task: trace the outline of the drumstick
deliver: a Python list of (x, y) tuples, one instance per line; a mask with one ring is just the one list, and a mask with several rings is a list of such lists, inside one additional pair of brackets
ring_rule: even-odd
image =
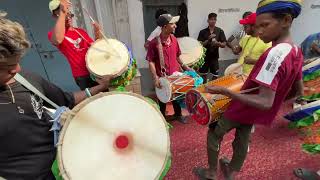
[[(113, 50), (115, 50), (111, 44), (109, 42), (107, 37), (101, 29), (99, 27), (99, 31), (103, 37), (107, 42), (110, 46), (110, 48), (111, 46)], [(86, 9), (83, 7), (82, 8), (86, 14), (87, 14), (89, 18), (92, 22), (92, 23), (96, 23), (96, 22)], [(119, 53), (116, 51), (118, 57), (120, 57)], [(108, 52), (111, 54), (113, 53)]]

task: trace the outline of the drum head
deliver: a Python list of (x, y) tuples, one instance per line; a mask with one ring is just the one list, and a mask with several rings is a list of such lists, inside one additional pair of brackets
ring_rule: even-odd
[(186, 105), (189, 113), (193, 120), (195, 120), (198, 124), (203, 125), (208, 125), (211, 119), (211, 111), (209, 105), (209, 103), (198, 91), (194, 90), (190, 90), (186, 95)]
[(160, 78), (160, 82), (161, 88), (156, 88), (156, 94), (159, 100), (163, 103), (167, 103), (171, 100), (172, 94), (172, 89), (170, 81), (166, 78)]
[(320, 65), (320, 58), (315, 58), (308, 60), (311, 61), (310, 63), (304, 66), (303, 67), (303, 71), (310, 69), (316, 66)]
[(58, 148), (59, 167), (61, 172), (66, 172), (62, 175), (64, 179), (88, 180), (125, 179), (147, 180), (154, 179), (158, 179), (164, 169), (169, 156), (170, 142), (166, 122), (158, 109), (141, 96), (136, 95), (129, 93), (104, 93), (91, 98), (77, 106), (73, 109), (73, 113), (70, 113), (59, 139), (60, 146)]
[(226, 69), (224, 73), (225, 76), (228, 75), (235, 73), (236, 74), (243, 74), (243, 71), (242, 64), (238, 63), (234, 63), (230, 65), (226, 68)]
[(195, 39), (188, 37), (182, 37), (184, 38), (179, 38), (177, 39), (181, 50), (181, 53), (180, 58), (183, 63), (187, 65), (192, 65), (198, 61), (202, 57), (203, 51), (203, 47), (200, 42)]
[(121, 42), (115, 39), (110, 39), (106, 40), (104, 39), (100, 39), (95, 42), (89, 49), (86, 55), (86, 64), (89, 71), (96, 76), (100, 77), (103, 76), (107, 75), (114, 76), (119, 76), (128, 69), (128, 67), (130, 63), (130, 57), (129, 52), (126, 46)]

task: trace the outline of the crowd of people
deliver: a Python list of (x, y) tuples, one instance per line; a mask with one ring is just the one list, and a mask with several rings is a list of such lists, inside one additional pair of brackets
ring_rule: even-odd
[[(231, 98), (231, 104), (218, 122), (209, 128), (207, 138), (207, 148), (209, 168), (197, 167), (193, 170), (194, 174), (202, 179), (216, 179), (218, 162), (226, 179), (233, 179), (242, 167), (247, 155), (250, 136), (254, 124), (269, 125), (273, 122), (283, 102), (296, 99), (303, 94), (302, 68), (305, 56), (320, 54), (319, 46), (312, 44), (312, 51), (304, 55), (299, 47), (295, 45), (290, 34), (291, 25), (301, 12), (301, 1), (297, 0), (262, 0), (258, 5), (256, 12), (246, 12), (238, 23), (244, 27), (227, 39), (223, 29), (216, 26), (218, 15), (212, 12), (207, 16), (208, 27), (200, 31), (197, 39), (207, 50), (204, 64), (198, 71), (207, 82), (209, 73), (214, 74), (211, 80), (219, 77), (219, 48), (230, 48), (234, 54), (239, 55), (238, 63), (243, 66), (243, 73), (248, 76), (241, 90), (254, 89), (246, 93), (236, 93), (226, 88), (215, 86), (206, 86), (206, 92), (214, 94), (221, 94)], [(55, 21), (54, 27), (48, 34), (48, 39), (66, 58), (70, 65), (74, 79), (82, 91), (71, 93), (66, 92), (35, 74), (23, 71), (19, 65), (24, 54), (30, 46), (23, 28), (19, 23), (7, 19), (4, 13), (0, 14), (0, 117), (0, 177), (8, 179), (55, 179), (50, 169), (56, 155), (56, 150), (53, 143), (53, 133), (49, 131), (51, 126), (49, 121), (50, 117), (45, 113), (44, 106), (51, 106), (15, 79), (15, 75), (19, 73), (51, 100), (60, 106), (65, 106), (72, 108), (87, 98), (101, 92), (107, 91), (111, 77), (105, 77), (92, 79), (86, 66), (85, 55), (94, 41), (84, 29), (73, 27), (72, 22), (73, 15), (70, 10), (72, 4), (67, 0), (52, 0), (48, 6)], [(182, 54), (176, 37), (189, 36), (188, 28), (182, 25), (188, 23), (187, 10), (185, 4), (180, 7), (179, 16), (173, 16), (163, 9), (157, 11), (155, 18), (158, 26), (151, 34), (144, 46), (147, 50), (147, 59), (155, 87), (161, 88), (160, 77), (169, 76), (178, 71), (195, 71), (190, 67), (183, 63), (179, 57)], [(221, 142), (225, 134), (234, 129), (236, 130), (233, 146), (233, 155), (231, 160), (224, 158), (218, 159)], [(183, 123), (188, 121), (183, 116), (179, 102), (173, 101), (174, 114), (172, 117), (166, 116), (166, 104), (159, 102), (161, 112), (167, 120), (176, 119)], [(95, 23), (93, 27), (96, 40), (103, 37), (99, 24)], [(299, 175), (310, 174), (315, 178), (316, 174), (300, 168)]]

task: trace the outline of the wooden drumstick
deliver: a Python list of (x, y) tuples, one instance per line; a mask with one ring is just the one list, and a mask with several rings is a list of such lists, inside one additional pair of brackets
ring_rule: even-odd
[[(111, 46), (113, 50), (115, 50), (111, 44), (109, 43), (108, 39), (109, 39), (104, 33), (101, 29), (100, 27), (99, 30), (99, 31), (103, 37), (107, 42), (110, 46), (110, 48)], [(96, 23), (96, 22), (86, 9), (83, 7), (82, 8), (84, 11), (88, 16), (92, 23)], [(117, 56), (120, 56), (118, 52), (116, 50)], [(107, 52), (111, 54), (113, 53)]]

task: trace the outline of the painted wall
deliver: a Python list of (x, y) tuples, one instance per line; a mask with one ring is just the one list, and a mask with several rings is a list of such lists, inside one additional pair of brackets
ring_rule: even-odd
[[(207, 17), (209, 13), (213, 12), (218, 14), (217, 26), (223, 29), (227, 38), (235, 31), (240, 28), (239, 21), (245, 11), (255, 11), (257, 4), (260, 0), (250, 0), (250, 3), (246, 3), (242, 0), (200, 0), (202, 1), (196, 0), (188, 0), (187, 4), (189, 11), (188, 17), (189, 19), (189, 29), (191, 37), (197, 38), (200, 30), (206, 28), (208, 24), (207, 23)], [(236, 59), (236, 56), (234, 56), (229, 48), (220, 49), (220, 60)]]
[(305, 0), (303, 6), (302, 13), (295, 21), (292, 28), (292, 35), (296, 43), (300, 44), (307, 36), (311, 34), (320, 32), (320, 19), (319, 21), (320, 13), (320, 1), (318, 0)]
[(129, 17), (130, 29), (131, 35), (132, 49), (134, 55), (137, 60), (139, 68), (144, 68), (148, 67), (148, 65), (145, 59), (146, 53), (146, 51), (144, 47), (145, 39), (145, 35), (143, 17), (143, 9), (142, 2), (139, 0), (128, 0), (128, 7)]

